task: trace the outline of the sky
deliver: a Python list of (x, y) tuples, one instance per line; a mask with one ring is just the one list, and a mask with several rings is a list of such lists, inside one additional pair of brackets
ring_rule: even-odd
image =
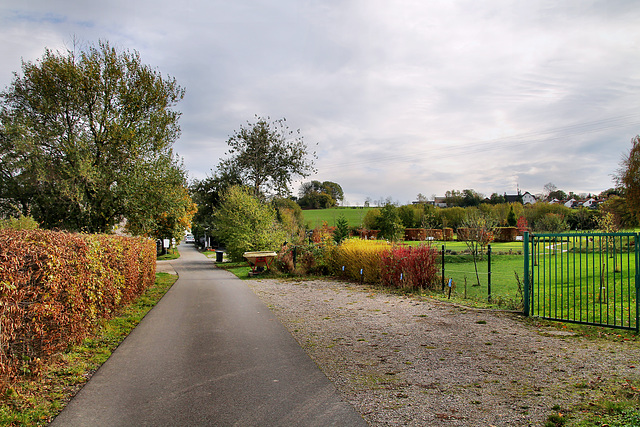
[[(539, 0), (515, 1), (489, 0), (277, 0), (102, 0), (0, 0), (0, 91), (8, 87), (23, 61), (37, 61), (47, 48), (62, 51), (73, 48), (74, 40), (91, 45), (103, 40), (120, 49), (139, 52), (142, 62), (175, 79), (187, 92), (178, 106), (182, 133), (174, 146), (193, 180), (211, 176), (227, 151), (227, 139), (240, 127), (256, 117), (285, 118), (290, 129), (299, 129), (311, 151), (317, 151), (316, 174), (302, 180), (336, 181), (345, 191), (345, 206), (386, 199), (402, 204), (416, 200), (419, 193), (429, 198), (453, 190), (473, 189), (485, 195), (522, 192), (541, 193), (548, 182), (567, 192), (598, 193), (615, 185), (612, 178), (640, 128), (640, 1)], [(291, 189), (296, 196), (301, 181), (297, 181)]]

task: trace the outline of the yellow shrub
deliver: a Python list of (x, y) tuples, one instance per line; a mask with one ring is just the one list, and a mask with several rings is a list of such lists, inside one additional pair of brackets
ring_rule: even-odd
[(381, 255), (391, 249), (391, 244), (384, 241), (374, 240), (366, 240), (354, 238), (345, 240), (342, 244), (333, 248), (331, 257), (334, 268), (349, 278), (360, 281), (362, 273), (362, 278), (365, 282), (376, 283), (380, 281), (381, 265)]

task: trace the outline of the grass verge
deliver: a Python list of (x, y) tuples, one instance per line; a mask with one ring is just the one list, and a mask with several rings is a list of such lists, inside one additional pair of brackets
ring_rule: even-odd
[(157, 273), (155, 284), (151, 287), (135, 302), (124, 308), (113, 318), (105, 321), (97, 327), (93, 335), (87, 338), (80, 344), (71, 346), (68, 351), (52, 359), (37, 377), (26, 377), (12, 385), (0, 399), (0, 426), (43, 426), (48, 424), (64, 407), (90, 377), (109, 357), (122, 341), (157, 303), (177, 280), (177, 276), (164, 273)]
[(251, 268), (246, 261), (242, 262), (232, 262), (216, 263), (217, 267), (231, 272), (239, 278), (243, 280), (247, 280), (247, 279), (259, 277), (260, 276), (250, 276)]
[(169, 249), (166, 254), (158, 256), (156, 259), (160, 261), (165, 260), (171, 260), (178, 259), (180, 256), (179, 251), (175, 248), (171, 249)]
[(601, 397), (565, 411), (557, 405), (553, 408), (554, 412), (548, 417), (545, 427), (558, 427), (562, 426), (571, 427), (640, 427), (640, 381), (624, 380), (612, 384), (588, 383), (576, 385), (580, 392), (596, 390)]

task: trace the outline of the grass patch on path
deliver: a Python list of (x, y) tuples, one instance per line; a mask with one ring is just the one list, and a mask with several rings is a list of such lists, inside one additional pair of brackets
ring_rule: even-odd
[(53, 358), (51, 362), (44, 366), (40, 376), (33, 378), (25, 378), (11, 387), (4, 395), (0, 396), (0, 426), (45, 426), (57, 415), (98, 368), (108, 359), (111, 354), (144, 317), (157, 303), (177, 280), (177, 276), (165, 273), (157, 273), (155, 284), (151, 287), (135, 302), (124, 308), (113, 318), (106, 321), (97, 328), (93, 335), (87, 338), (80, 344), (71, 346), (68, 351)]
[(232, 262), (216, 263), (217, 267), (228, 271), (232, 273), (242, 280), (258, 277), (257, 275), (252, 277), (248, 274), (251, 272), (251, 268), (246, 261), (241, 262)]

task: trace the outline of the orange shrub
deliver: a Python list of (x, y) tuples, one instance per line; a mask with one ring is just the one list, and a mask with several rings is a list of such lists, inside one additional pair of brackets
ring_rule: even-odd
[(155, 243), (149, 239), (113, 236), (72, 234), (42, 230), (0, 230), (0, 391), (19, 373), (36, 373), (41, 365), (49, 356), (64, 349), (71, 343), (81, 341), (100, 319), (111, 317), (116, 309), (139, 296), (155, 279)]

